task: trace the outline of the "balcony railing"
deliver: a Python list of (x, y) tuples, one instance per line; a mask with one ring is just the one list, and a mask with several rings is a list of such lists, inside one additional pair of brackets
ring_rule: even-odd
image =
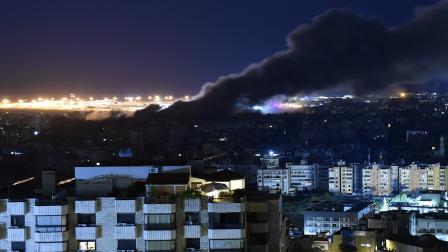
[(26, 228), (24, 227), (11, 227), (7, 229), (8, 240), (12, 242), (18, 241), (18, 242), (22, 241), (26, 241), (27, 237), (26, 236)]
[(68, 240), (68, 232), (64, 231), (66, 232), (36, 232), (35, 234), (35, 238), (34, 238), (36, 242), (63, 242)]
[(118, 239), (135, 239), (136, 237), (136, 225), (134, 224), (130, 225), (119, 225), (115, 226), (115, 238)]
[(26, 202), (23, 200), (20, 201), (8, 200), (7, 207), (8, 213), (11, 215), (25, 215), (26, 213)]
[(75, 227), (75, 231), (76, 239), (79, 240), (96, 240), (97, 236), (97, 229), (96, 225), (77, 225), (79, 226)]

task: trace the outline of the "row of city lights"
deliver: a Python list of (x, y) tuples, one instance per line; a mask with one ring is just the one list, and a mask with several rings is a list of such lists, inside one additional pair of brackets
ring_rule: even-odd
[[(70, 96), (70, 98), (67, 97), (63, 97), (59, 99), (53, 98), (44, 98), (40, 97), (36, 99), (18, 99), (14, 101), (14, 100), (7, 98), (2, 99), (2, 103), (5, 104), (17, 102), (18, 103), (23, 103), (28, 102), (35, 103), (39, 102), (62, 101), (80, 101), (78, 102), (87, 101), (116, 101), (120, 100), (119, 98), (115, 96), (111, 98), (107, 97), (103, 98), (96, 98), (92, 97), (92, 96), (87, 99), (85, 99), (78, 97), (74, 96)], [(190, 96), (185, 96), (182, 98), (175, 98), (171, 95), (162, 97), (163, 96), (156, 95), (154, 96), (148, 96), (146, 97), (148, 101), (163, 101), (186, 100), (190, 100)], [(131, 96), (128, 96), (123, 99), (130, 102), (135, 101), (141, 101), (144, 99), (140, 96), (136, 96), (136, 97)]]
[(134, 111), (141, 109), (151, 104), (157, 104), (162, 107), (166, 107), (179, 100), (187, 101), (191, 100), (191, 97), (187, 95), (183, 97), (175, 97), (171, 95), (162, 96), (158, 95), (143, 97), (139, 96), (113, 97), (96, 98), (92, 96), (86, 98), (78, 97), (74, 94), (69, 94), (71, 95), (59, 99), (55, 98), (45, 98), (41, 97), (30, 99), (12, 99), (6, 98), (0, 99), (0, 109), (33, 109), (56, 110), (90, 111), (93, 110), (111, 110)]

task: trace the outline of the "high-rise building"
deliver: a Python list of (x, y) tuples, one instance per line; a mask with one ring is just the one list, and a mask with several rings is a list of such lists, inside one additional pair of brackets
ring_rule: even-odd
[(426, 167), (426, 175), (427, 183), (426, 181), (427, 189), (430, 190), (436, 190), (445, 191), (446, 189), (446, 172), (445, 167), (441, 167), (439, 162), (436, 164), (431, 164)]
[(403, 192), (409, 192), (414, 193), (418, 192), (421, 188), (427, 188), (426, 181), (426, 176), (421, 176), (425, 172), (420, 169), (418, 165), (414, 163), (411, 164), (405, 167), (401, 167), (399, 171), (399, 175), (400, 191)]
[(259, 169), (257, 172), (257, 182), (258, 190), (263, 191), (277, 191), (286, 194), (290, 192), (290, 181), (289, 170), (285, 168), (279, 168)]
[(306, 160), (302, 160), (300, 164), (296, 165), (297, 164), (287, 163), (285, 167), (289, 170), (290, 178), (290, 190), (296, 190), (300, 191), (307, 190), (313, 190), (317, 189), (317, 178), (318, 164), (308, 164)]
[(329, 191), (334, 193), (347, 195), (353, 193), (353, 180), (354, 182), (353, 166), (347, 166), (344, 161), (339, 161), (336, 166), (330, 167), (328, 172), (329, 180)]
[(391, 166), (385, 166), (381, 164), (373, 164), (366, 167), (362, 169), (363, 177), (363, 194), (373, 196), (389, 196), (394, 194), (398, 189), (397, 173), (398, 167), (393, 165)]

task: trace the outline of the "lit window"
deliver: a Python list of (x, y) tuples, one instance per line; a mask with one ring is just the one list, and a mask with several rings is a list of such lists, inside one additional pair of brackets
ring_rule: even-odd
[(79, 244), (79, 250), (84, 251), (92, 251), (96, 249), (96, 246), (95, 241), (80, 241)]

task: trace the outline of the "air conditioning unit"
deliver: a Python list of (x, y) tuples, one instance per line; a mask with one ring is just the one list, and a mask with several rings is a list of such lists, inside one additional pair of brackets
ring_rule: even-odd
[(186, 248), (186, 252), (196, 252), (197, 251), (196, 248)]
[(193, 222), (191, 221), (186, 221), (186, 225), (193, 225)]
[(87, 227), (87, 224), (78, 224), (78, 227)]

